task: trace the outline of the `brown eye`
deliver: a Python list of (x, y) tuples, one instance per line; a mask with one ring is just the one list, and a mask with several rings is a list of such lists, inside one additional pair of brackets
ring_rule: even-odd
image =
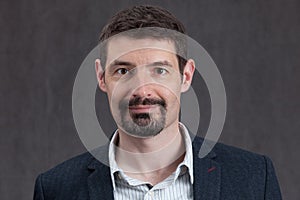
[(120, 69), (116, 70), (116, 73), (121, 74), (119, 75), (124, 75), (128, 73), (128, 70), (125, 68), (118, 68)]

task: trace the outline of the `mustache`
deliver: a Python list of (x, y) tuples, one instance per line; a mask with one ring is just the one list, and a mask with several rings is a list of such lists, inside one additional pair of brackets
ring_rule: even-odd
[(153, 98), (146, 98), (142, 99), (141, 97), (136, 97), (132, 99), (129, 102), (129, 106), (147, 105), (160, 105), (165, 108), (166, 104), (165, 100), (161, 99)]
[(139, 97), (135, 97), (131, 99), (130, 98), (129, 102), (126, 100), (120, 102), (120, 106), (121, 108), (125, 108), (129, 106), (148, 105), (159, 105), (163, 107), (164, 108), (166, 108), (166, 101), (162, 99), (154, 98), (145, 98)]

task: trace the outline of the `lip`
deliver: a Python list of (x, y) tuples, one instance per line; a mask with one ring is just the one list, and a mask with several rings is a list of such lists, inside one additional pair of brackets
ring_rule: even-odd
[(140, 105), (136, 106), (129, 106), (129, 110), (132, 112), (139, 113), (145, 113), (149, 112), (153, 109), (157, 107), (157, 105)]

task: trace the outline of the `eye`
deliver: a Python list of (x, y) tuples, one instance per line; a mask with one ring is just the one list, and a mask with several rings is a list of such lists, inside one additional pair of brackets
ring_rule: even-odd
[(168, 73), (168, 70), (164, 68), (155, 68), (154, 71), (155, 73), (160, 75), (164, 75)]
[(116, 73), (122, 75), (124, 75), (128, 73), (128, 70), (125, 68), (120, 68), (116, 70)]

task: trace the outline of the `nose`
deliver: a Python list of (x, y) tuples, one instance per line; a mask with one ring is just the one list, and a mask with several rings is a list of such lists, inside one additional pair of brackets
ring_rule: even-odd
[(138, 87), (133, 91), (133, 92), (132, 96), (135, 97), (142, 97), (147, 98), (151, 97), (153, 92), (152, 91), (150, 87), (148, 86), (150, 85), (142, 85)]
[(149, 74), (144, 70), (140, 69), (141, 70), (137, 70), (137, 72), (134, 77), (132, 85), (133, 87), (133, 91), (132, 96), (137, 97), (135, 96), (146, 97), (151, 97), (153, 94), (153, 87), (152, 80)]

